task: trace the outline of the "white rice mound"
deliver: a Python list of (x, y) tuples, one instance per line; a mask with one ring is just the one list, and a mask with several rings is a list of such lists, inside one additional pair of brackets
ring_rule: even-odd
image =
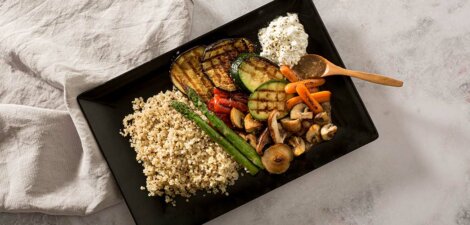
[(184, 95), (175, 89), (171, 91), (161, 92), (144, 102), (143, 98), (137, 98), (132, 102), (134, 113), (126, 116), (123, 121), (124, 128), (120, 133), (125, 137), (130, 137), (130, 144), (137, 153), (136, 160), (144, 166), (143, 172), (146, 176), (146, 188), (151, 196), (165, 196), (165, 202), (175, 204), (174, 198), (178, 195), (188, 198), (195, 194), (199, 189), (209, 193), (222, 193), (228, 195), (226, 189), (228, 185), (233, 185), (239, 176), (238, 172), (239, 166), (234, 160), (193, 122), (185, 118), (170, 106), (171, 100), (177, 100), (192, 106)]

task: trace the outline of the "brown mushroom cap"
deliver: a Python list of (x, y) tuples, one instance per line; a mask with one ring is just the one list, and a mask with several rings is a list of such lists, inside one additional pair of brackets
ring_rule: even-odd
[(250, 143), (251, 146), (253, 146), (253, 148), (256, 148), (257, 144), (256, 136), (252, 133), (251, 133), (247, 135), (246, 136), (248, 143)]
[(289, 132), (296, 133), (300, 131), (301, 131), (302, 127), (302, 123), (301, 119), (296, 119), (284, 118), (280, 120), (282, 126), (285, 130)]
[(316, 124), (313, 124), (309, 129), (306, 134), (306, 140), (311, 143), (314, 144), (321, 142), (320, 126)]
[(245, 116), (244, 120), (244, 124), (246, 132), (250, 133), (258, 130), (262, 128), (263, 127), (263, 123), (259, 121), (254, 119), (250, 113), (249, 113)]
[(336, 133), (337, 131), (337, 126), (334, 125), (330, 123), (325, 125), (321, 128), (320, 134), (321, 133), (322, 140), (331, 140)]
[(230, 119), (233, 126), (240, 129), (244, 128), (243, 124), (244, 118), (245, 117), (243, 113), (239, 110), (233, 107), (230, 112)]
[(319, 112), (321, 113), (316, 114), (314, 118), (314, 122), (319, 125), (322, 126), (327, 124), (331, 122), (330, 116), (329, 116), (327, 112)]
[(285, 172), (289, 168), (290, 164), (294, 157), (292, 151), (290, 147), (284, 144), (275, 144), (267, 149), (261, 159), (264, 166), (269, 173), (276, 174), (281, 174)]
[(313, 117), (313, 112), (310, 112), (306, 104), (302, 103), (299, 103), (292, 108), (290, 112), (290, 118), (293, 119), (312, 119)]
[(293, 148), (294, 157), (295, 156), (299, 156), (305, 152), (306, 148), (306, 146), (304, 140), (300, 137), (296, 136), (292, 136), (289, 140), (288, 142)]

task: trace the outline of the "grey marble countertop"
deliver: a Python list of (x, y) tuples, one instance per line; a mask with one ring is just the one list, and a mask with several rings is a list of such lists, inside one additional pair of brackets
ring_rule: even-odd
[[(331, 0), (314, 1), (331, 36), (344, 62), (348, 68), (392, 75), (405, 81), (405, 86), (400, 89), (374, 85), (361, 81), (353, 80), (380, 134), (378, 140), (209, 222), (208, 224), (426, 224), (470, 224), (470, 18), (470, 0), (399, 0), (395, 1)], [(269, 1), (264, 0), (250, 1), (194, 0), (192, 39)], [(0, 214), (0, 224), (134, 224), (125, 205), (121, 204), (86, 217), (56, 216), (40, 214)]]

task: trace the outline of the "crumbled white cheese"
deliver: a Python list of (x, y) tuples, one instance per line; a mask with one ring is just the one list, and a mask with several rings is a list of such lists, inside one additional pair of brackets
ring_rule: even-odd
[(304, 32), (304, 27), (299, 21), (297, 14), (287, 13), (287, 16), (279, 17), (270, 22), (268, 27), (260, 29), (258, 33), (258, 37), (262, 47), (262, 51), (260, 55), (282, 65), (293, 66), (299, 61), (302, 56), (306, 54), (306, 49), (308, 45), (308, 34)]

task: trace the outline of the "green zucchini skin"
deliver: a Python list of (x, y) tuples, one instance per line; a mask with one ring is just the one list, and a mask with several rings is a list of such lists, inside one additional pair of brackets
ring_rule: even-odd
[(286, 94), (284, 90), (285, 86), (289, 83), (285, 80), (271, 80), (264, 83), (255, 90), (250, 96), (248, 102), (248, 106), (250, 114), (256, 119), (262, 121), (267, 120), (269, 115), (273, 110), (277, 110), (279, 113), (278, 119), (285, 117), (289, 112), (286, 105), (286, 101), (294, 96), (293, 94)]
[(246, 91), (253, 92), (262, 84), (270, 80), (276, 79), (280, 80), (284, 78), (284, 77), (279, 70), (279, 67), (274, 63), (263, 57), (253, 54), (246, 53), (244, 54), (240, 54), (236, 60), (232, 64), (230, 72), (232, 78), (237, 86)]
[(255, 54), (247, 53), (241, 53), (237, 58), (231, 65), (230, 74), (236, 85), (241, 89), (248, 92), (252, 92), (244, 85), (240, 78), (238, 70), (241, 63), (247, 58), (252, 56), (256, 56)]

